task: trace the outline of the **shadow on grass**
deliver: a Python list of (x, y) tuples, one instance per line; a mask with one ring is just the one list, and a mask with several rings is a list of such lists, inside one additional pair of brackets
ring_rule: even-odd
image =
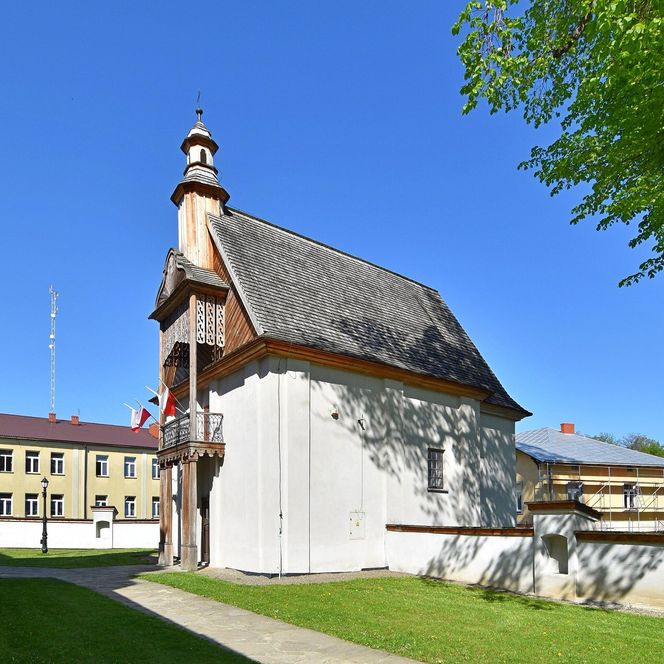
[(0, 549), (0, 566), (17, 567), (34, 567), (67, 569), (135, 565), (145, 565), (156, 564), (157, 560), (156, 550), (144, 549), (87, 550), (73, 549), (51, 549), (45, 554), (39, 549)]
[[(555, 611), (561, 604), (554, 601), (523, 595), (500, 589), (494, 589), (476, 585), (464, 585), (452, 583), (448, 581), (427, 577), (419, 577), (422, 583), (432, 588), (444, 586), (456, 586), (464, 588), (476, 598), (489, 603), (518, 605), (531, 610), (540, 611)], [(578, 606), (588, 610), (597, 610), (593, 607), (584, 607)]]
[[(184, 629), (149, 612), (138, 610), (130, 604), (124, 605), (90, 590), (60, 580), (39, 578), (41, 579), (2, 579), (0, 584), (3, 600), (0, 604), (2, 662), (47, 662), (57, 664), (67, 664), (74, 662), (97, 664), (104, 662), (140, 662), (144, 664), (178, 664), (182, 662), (218, 662), (244, 664), (252, 661), (218, 643), (202, 638), (192, 631)], [(36, 620), (40, 626), (35, 629)]]

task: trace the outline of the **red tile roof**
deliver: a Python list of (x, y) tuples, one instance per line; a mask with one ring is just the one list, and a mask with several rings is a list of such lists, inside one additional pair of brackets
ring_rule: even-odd
[(147, 428), (134, 432), (127, 426), (123, 426), (86, 422), (81, 422), (77, 425), (68, 420), (58, 419), (54, 422), (50, 422), (47, 418), (43, 418), (0, 413), (0, 438), (10, 438), (64, 442), (72, 444), (90, 444), (157, 449), (158, 441), (148, 432)]

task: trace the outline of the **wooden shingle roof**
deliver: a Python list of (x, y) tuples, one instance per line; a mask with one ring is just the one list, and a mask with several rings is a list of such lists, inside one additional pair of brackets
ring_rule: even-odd
[(209, 227), (216, 245), (237, 286), (259, 335), (316, 349), (372, 361), (484, 390), (490, 393), (485, 402), (511, 409), (522, 417), (530, 414), (510, 397), (437, 291), (396, 273), (227, 206), (222, 217), (209, 216)]

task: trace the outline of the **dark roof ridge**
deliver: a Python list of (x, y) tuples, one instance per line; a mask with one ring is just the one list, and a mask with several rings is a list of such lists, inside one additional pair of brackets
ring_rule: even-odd
[[(233, 213), (237, 213), (249, 219), (262, 223), (275, 229), (294, 236), (317, 245), (333, 252), (361, 262), (365, 264), (396, 276), (419, 286), (438, 293), (437, 289), (407, 276), (363, 258), (337, 248), (287, 228), (283, 227), (239, 209), (226, 205), (225, 209), (229, 210)], [(218, 218), (217, 215), (210, 215)]]
[(56, 418), (55, 422), (50, 421), (47, 417), (9, 413), (0, 413), (0, 438), (10, 440), (41, 440), (74, 444), (84, 444), (127, 447), (125, 448), (156, 449), (159, 441), (151, 435), (148, 428), (143, 428), (136, 432), (131, 431), (129, 426), (124, 425), (85, 421), (74, 422), (70, 419)]
[[(115, 424), (83, 420), (79, 420), (77, 424), (72, 426), (90, 425), (106, 427), (113, 427), (121, 429), (127, 429), (128, 425)], [(18, 414), (14, 413), (0, 412), (0, 416), (8, 416), (16, 418), (29, 419), (44, 421), (48, 420), (48, 417), (27, 415)], [(67, 423), (71, 425), (71, 418), (64, 418), (56, 417), (55, 424), (60, 423)], [(140, 430), (145, 431), (145, 428)]]

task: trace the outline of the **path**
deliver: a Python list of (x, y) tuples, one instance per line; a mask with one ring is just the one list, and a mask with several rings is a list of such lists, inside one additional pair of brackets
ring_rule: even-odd
[(173, 588), (131, 577), (143, 571), (154, 571), (154, 566), (119, 566), (115, 567), (72, 569), (59, 569), (16, 567), (0, 567), (0, 578), (21, 578), (40, 577), (55, 578), (86, 587), (132, 607), (157, 616), (251, 659), (266, 664), (290, 664), (312, 662), (319, 664), (366, 663), (404, 664), (413, 661), (310, 630), (292, 625)]

